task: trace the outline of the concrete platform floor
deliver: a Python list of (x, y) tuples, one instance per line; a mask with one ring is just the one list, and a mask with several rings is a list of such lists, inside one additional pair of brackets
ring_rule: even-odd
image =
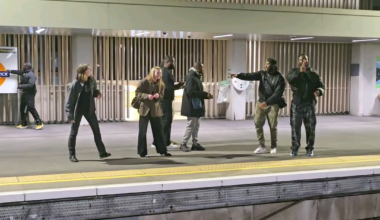
[[(186, 153), (176, 150), (172, 151), (173, 157), (160, 157), (148, 146), (151, 158), (143, 159), (139, 158), (136, 147), (138, 130), (138, 122), (112, 123), (101, 123), (100, 126), (104, 142), (108, 151), (113, 154), (109, 159), (101, 160), (98, 157), (91, 130), (89, 126), (81, 126), (77, 142), (77, 156), (80, 161), (79, 163), (71, 163), (68, 159), (67, 141), (70, 128), (70, 124), (58, 125), (46, 125), (44, 130), (39, 131), (32, 129), (17, 130), (16, 128), (9, 126), (0, 127), (1, 136), (0, 143), (1, 152), (0, 169), (0, 176), (4, 182), (0, 187), (0, 191), (8, 191), (80, 186), (96, 184), (106, 184), (185, 179), (212, 177), (223, 175), (244, 175), (277, 172), (285, 172), (334, 168), (340, 168), (378, 165), (380, 161), (380, 148), (378, 142), (380, 131), (380, 118), (374, 117), (330, 116), (318, 116), (315, 158), (309, 159), (303, 155), (304, 145), (300, 151), (300, 156), (292, 159), (289, 155), (291, 142), (290, 133), (289, 118), (280, 118), (278, 129), (279, 130), (278, 153), (274, 155), (269, 154), (253, 155), (258, 143), (255, 133), (253, 119), (242, 121), (214, 120), (202, 120), (199, 138), (200, 142), (207, 150), (203, 152), (192, 152)], [(38, 184), (38, 177), (28, 177), (36, 179), (36, 183), (20, 184), (6, 184), (5, 177), (21, 179), (26, 176), (127, 170), (139, 170), (157, 168), (174, 168), (178, 171), (178, 167), (219, 164), (282, 161), (281, 164), (286, 164), (286, 160), (319, 160), (315, 162), (310, 161), (307, 165), (297, 162), (298, 165), (286, 166), (272, 166), (268, 165), (259, 169), (211, 170), (207, 172), (194, 172), (183, 175), (146, 175), (139, 178), (116, 178), (78, 179), (74, 181), (55, 181), (54, 179)], [(173, 123), (172, 134), (172, 140), (180, 142), (186, 126), (186, 121), (178, 120)], [(332, 159), (338, 156), (354, 156), (353, 159)], [(270, 146), (268, 126), (264, 130)], [(152, 142), (152, 134), (148, 132), (148, 143)], [(365, 155), (376, 155), (368, 160)], [(305, 135), (303, 130), (303, 144)]]

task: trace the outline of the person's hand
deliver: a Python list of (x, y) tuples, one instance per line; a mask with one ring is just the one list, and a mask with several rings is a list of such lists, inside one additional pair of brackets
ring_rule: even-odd
[(12, 71), (8, 69), (7, 68), (6, 72), (9, 73)]
[(182, 84), (181, 89), (184, 89), (185, 87), (185, 85), (183, 85)]
[(154, 98), (157, 98), (155, 99), (159, 98), (159, 94), (157, 92), (155, 95), (154, 93)]
[(303, 61), (303, 62), (300, 68), (300, 72), (302, 72), (302, 73), (306, 71), (306, 61)]
[(97, 97), (95, 98), (99, 99), (103, 98), (102, 97), (101, 93), (100, 95), (99, 93)]
[(183, 86), (185, 83), (182, 81), (181, 80), (178, 84), (181, 86)]
[(75, 120), (73, 120), (70, 122), (74, 124), (75, 122)]
[(263, 102), (259, 104), (259, 106), (262, 110), (263, 109), (267, 107), (267, 103), (265, 102)]
[(154, 96), (152, 95), (148, 95), (148, 99), (151, 100), (155, 99), (154, 98)]
[(212, 94), (208, 93), (207, 97), (210, 99), (214, 98), (213, 97), (213, 95)]
[(314, 95), (317, 97), (319, 97), (320, 93), (320, 91), (318, 90), (314, 92)]

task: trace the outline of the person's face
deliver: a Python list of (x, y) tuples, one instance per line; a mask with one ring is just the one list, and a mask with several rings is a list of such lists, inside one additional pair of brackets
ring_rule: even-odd
[(267, 61), (266, 60), (265, 66), (265, 70), (268, 71), (270, 70), (271, 64)]
[(28, 70), (28, 67), (25, 63), (23, 66), (23, 70)]
[(199, 74), (203, 74), (204, 70), (204, 65), (202, 64), (203, 65), (198, 65), (195, 67), (197, 71)]
[(300, 56), (299, 59), (299, 66), (301, 66), (305, 61), (306, 67), (308, 64), (308, 56), (304, 55), (306, 56)]
[(162, 74), (161, 70), (157, 69), (156, 69), (154, 74), (154, 78), (157, 80), (161, 79)]
[(86, 67), (88, 68), (86, 69), (85, 73), (87, 77), (91, 77), (92, 73), (92, 71), (90, 67)]
[(175, 69), (176, 60), (173, 58), (173, 62), (169, 62), (169, 69)]

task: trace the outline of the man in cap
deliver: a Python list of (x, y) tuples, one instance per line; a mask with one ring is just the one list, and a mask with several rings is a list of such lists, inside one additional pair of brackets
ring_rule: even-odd
[(35, 120), (37, 125), (36, 129), (41, 130), (44, 126), (37, 111), (35, 107), (35, 96), (37, 92), (36, 85), (36, 77), (33, 71), (31, 63), (25, 63), (22, 70), (7, 70), (8, 73), (12, 73), (21, 76), (21, 80), (18, 88), (22, 91), (20, 107), (21, 123), (16, 127), (20, 129), (27, 128), (27, 117), (29, 111)]
[(255, 154), (262, 153), (266, 152), (266, 148), (263, 127), (267, 118), (270, 129), (271, 137), (271, 149), (270, 153), (275, 155), (277, 146), (277, 130), (279, 109), (286, 107), (286, 102), (283, 95), (285, 88), (285, 81), (283, 76), (277, 69), (277, 61), (272, 58), (267, 58), (265, 65), (265, 70), (258, 71), (253, 73), (241, 73), (237, 75), (237, 78), (243, 80), (256, 81), (260, 81), (259, 88), (259, 99), (256, 105), (254, 120), (256, 129), (257, 137), (259, 142), (259, 146), (254, 152)]
[(302, 54), (298, 57), (298, 61), (299, 66), (290, 70), (286, 77), (287, 80), (291, 86), (291, 89), (293, 93), (293, 97), (291, 105), (291, 129), (292, 139), (291, 156), (297, 156), (300, 147), (301, 131), (302, 122), (304, 123), (306, 134), (306, 155), (309, 157), (313, 156), (315, 137), (316, 119), (315, 106), (317, 102), (316, 97), (324, 96), (325, 89), (324, 85), (318, 73), (315, 69), (309, 67), (308, 61), (308, 55)]

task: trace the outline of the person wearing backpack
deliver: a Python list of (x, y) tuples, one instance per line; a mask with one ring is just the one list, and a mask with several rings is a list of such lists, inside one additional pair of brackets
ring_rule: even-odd
[(259, 143), (259, 147), (253, 152), (256, 154), (265, 153), (267, 149), (265, 143), (263, 127), (267, 118), (270, 129), (271, 139), (271, 149), (270, 153), (274, 155), (277, 151), (277, 129), (278, 121), (279, 109), (283, 108), (287, 106), (284, 96), (285, 86), (285, 80), (282, 74), (278, 71), (277, 66), (277, 61), (272, 58), (267, 58), (265, 65), (265, 69), (257, 72), (251, 73), (240, 73), (236, 76), (238, 79), (250, 81), (259, 81), (259, 99), (256, 104), (254, 120), (256, 129), (257, 136)]

